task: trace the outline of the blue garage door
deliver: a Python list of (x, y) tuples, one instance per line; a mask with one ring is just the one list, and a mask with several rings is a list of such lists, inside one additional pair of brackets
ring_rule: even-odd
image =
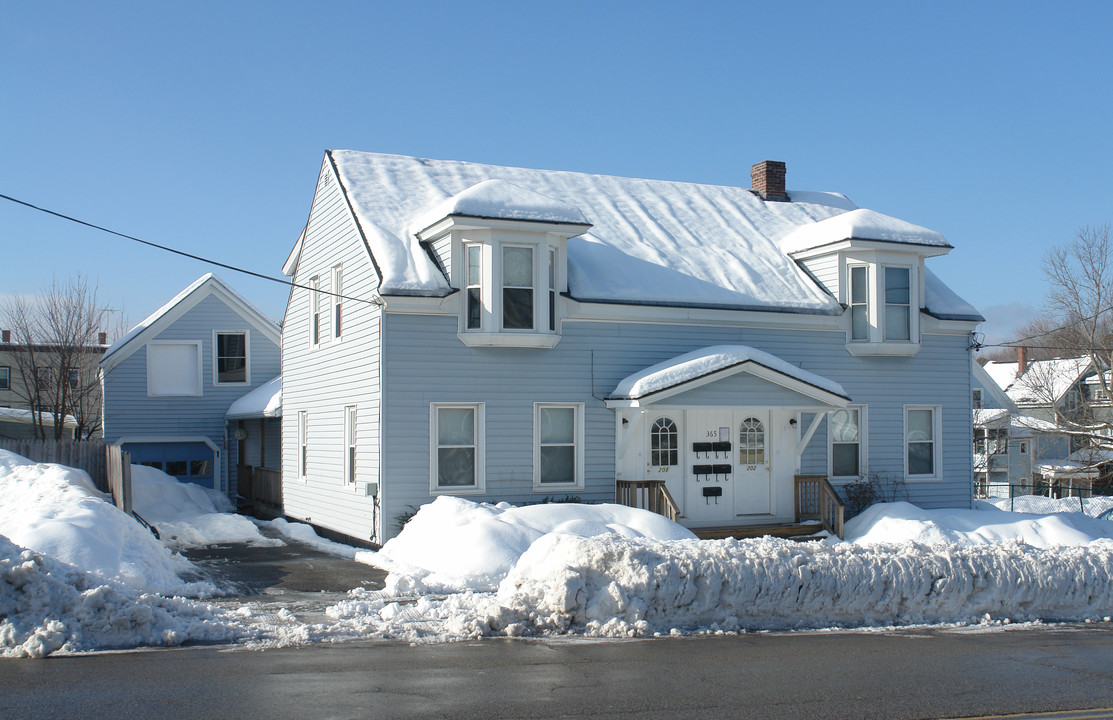
[(192, 482), (210, 488), (214, 488), (214, 453), (205, 443), (182, 443), (168, 442), (166, 443), (133, 443), (125, 444), (123, 449), (129, 453), (133, 464), (155, 467), (184, 482)]

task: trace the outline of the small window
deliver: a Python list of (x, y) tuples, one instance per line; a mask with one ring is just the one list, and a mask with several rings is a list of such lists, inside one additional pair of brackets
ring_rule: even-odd
[(911, 301), (910, 272), (909, 268), (893, 267), (885, 267), (885, 339), (889, 341), (907, 341), (911, 339)]
[(309, 412), (302, 410), (297, 412), (297, 477), (308, 477), (309, 465)]
[(829, 413), (831, 476), (848, 478), (862, 476), (863, 460), (863, 423), (864, 407), (849, 407)]
[(355, 483), (356, 479), (355, 473), (356, 467), (356, 432), (357, 406), (347, 406), (345, 409), (344, 421), (345, 453), (345, 477), (348, 484)]
[(310, 281), (311, 312), (310, 323), (310, 339), (312, 347), (320, 344), (320, 305), (319, 278), (315, 276)]
[(216, 373), (215, 384), (245, 384), (249, 382), (248, 369), (248, 345), (246, 332), (216, 332), (215, 336), (216, 362)]
[(43, 393), (48, 392), (52, 389), (53, 381), (53, 368), (47, 367), (34, 367), (33, 371), (36, 382), (36, 388), (38, 393)]
[(534, 326), (534, 251), (531, 247), (503, 246), (502, 282), (503, 292), (502, 324), (504, 329), (515, 330), (532, 330)]
[(432, 404), (431, 409), (431, 491), (482, 490), (483, 437), (483, 404)]
[(341, 339), (342, 319), (342, 284), (343, 279), (342, 274), (342, 265), (337, 265), (332, 270), (332, 305), (333, 339)]
[(482, 325), (482, 312), (483, 308), (482, 291), (482, 247), (478, 245), (466, 245), (465, 250), (467, 266), (466, 271), (466, 300), (467, 304), (466, 311), (466, 328), (470, 330), (480, 329)]
[(583, 438), (583, 404), (559, 404), (537, 403), (534, 407), (536, 449), (535, 460), (535, 488), (568, 487), (583, 487), (583, 458), (582, 454)]
[(975, 409), (980, 409), (982, 405), (982, 391), (980, 388), (972, 389), (972, 407)]
[(936, 476), (938, 462), (937, 453), (938, 448), (937, 431), (938, 407), (905, 407), (905, 435), (907, 472), (909, 476)]
[(677, 425), (671, 418), (663, 417), (657, 419), (652, 425), (650, 434), (651, 446), (651, 467), (670, 467), (679, 465), (679, 446)]
[(764, 424), (757, 418), (752, 417), (744, 419), (740, 425), (739, 444), (739, 465), (754, 465), (765, 464), (765, 441)]
[(849, 304), (851, 315), (851, 339), (855, 341), (869, 340), (869, 301), (868, 270), (867, 266), (851, 266), (849, 274)]
[(0, 390), (11, 390), (10, 376), (11, 374), (10, 366), (0, 366)]
[(72, 390), (77, 390), (80, 386), (80, 370), (76, 368), (70, 368), (67, 373), (67, 379), (68, 387)]
[(201, 381), (201, 342), (172, 342), (160, 341), (148, 343), (146, 347), (147, 373), (147, 387), (149, 396), (202, 396)]
[(548, 305), (549, 327), (550, 332), (555, 332), (556, 328), (556, 260), (557, 254), (554, 249), (549, 249), (548, 278), (548, 283), (549, 287), (548, 298)]

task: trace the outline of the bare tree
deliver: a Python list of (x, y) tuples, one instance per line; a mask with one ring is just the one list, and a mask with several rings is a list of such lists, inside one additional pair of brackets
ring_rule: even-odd
[(105, 333), (110, 310), (98, 297), (98, 289), (90, 284), (84, 275), (76, 275), (64, 282), (56, 281), (35, 300), (20, 296), (6, 298), (1, 309), (4, 323), (12, 334), (11, 355), (23, 382), (12, 386), (32, 411), (32, 419), (35, 437), (62, 439), (65, 435), (65, 421), (69, 415), (77, 422), (76, 436), (85, 440), (101, 429), (101, 401), (99, 375), (99, 360), (103, 351), (100, 334)]

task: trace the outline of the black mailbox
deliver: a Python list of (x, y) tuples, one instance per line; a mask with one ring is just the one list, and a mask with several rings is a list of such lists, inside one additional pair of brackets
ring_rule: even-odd
[(721, 452), (728, 453), (731, 451), (731, 443), (728, 441), (719, 441), (711, 443), (712, 451), (717, 453)]
[(707, 442), (694, 442), (693, 445), (693, 451), (697, 453), (708, 453), (713, 451), (713, 443)]
[(727, 474), (731, 474), (732, 470), (732, 465), (728, 464), (717, 464), (713, 466), (713, 473), (717, 475)]
[(693, 465), (693, 474), (698, 475), (710, 475), (714, 473), (714, 465)]
[(708, 486), (703, 488), (703, 497), (722, 497), (722, 487), (717, 485), (714, 486)]

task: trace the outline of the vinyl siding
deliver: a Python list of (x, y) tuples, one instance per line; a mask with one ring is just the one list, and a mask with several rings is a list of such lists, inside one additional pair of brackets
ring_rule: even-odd
[(839, 254), (831, 254), (807, 259), (800, 264), (825, 288), (836, 298), (839, 298), (840, 287), (839, 264)]
[(451, 243), (452, 239), (451, 234), (446, 234), (445, 236), (431, 243), (430, 247), (437, 262), (448, 278), (451, 285), (452, 283)]
[[(615, 416), (602, 400), (625, 376), (689, 351), (715, 344), (746, 344), (771, 353), (802, 368), (841, 383), (856, 404), (868, 405), (869, 469), (904, 477), (903, 407), (910, 403), (942, 406), (943, 480), (908, 483), (909, 500), (925, 507), (970, 506), (972, 495), (969, 353), (965, 336), (924, 336), (920, 353), (912, 358), (855, 358), (846, 353), (845, 333), (649, 324), (564, 322), (562, 341), (550, 350), (465, 347), (456, 336), (456, 317), (386, 315), (384, 412), (389, 421), (384, 428), (383, 511), (387, 538), (395, 533), (397, 516), (430, 500), (429, 404), (436, 402), (485, 402), (486, 489), (474, 498), (487, 501), (534, 502), (563, 491), (533, 491), (533, 402), (584, 402), (586, 438), (585, 489), (573, 492), (586, 501), (614, 501)], [(826, 473), (826, 432), (817, 432), (804, 454), (803, 472)]]
[[(322, 295), (321, 345), (310, 347), (310, 291), (293, 288), (287, 309), (282, 342), (283, 386), (282, 456), (284, 511), (289, 517), (321, 526), (363, 540), (375, 539), (376, 500), (366, 494), (367, 482), (379, 482), (379, 453), (380, 375), (378, 362), (381, 326), (379, 308), (367, 302), (343, 300), (341, 340), (332, 337), (331, 301)], [(331, 268), (343, 263), (343, 294), (352, 298), (371, 299), (378, 284), (377, 274), (335, 179), (319, 187), (303, 240), (302, 252), (294, 280), (302, 286), (318, 275), (322, 291), (331, 291)], [(354, 486), (344, 478), (344, 407), (357, 405), (357, 481)], [(308, 411), (308, 477), (298, 478), (298, 411)]]
[[(147, 393), (147, 346), (141, 347), (103, 376), (105, 442), (115, 442), (122, 437), (149, 436), (205, 436), (224, 450), (225, 461), (229, 459), (225, 442), (225, 412), (234, 401), (279, 374), (279, 349), (264, 333), (255, 328), (239, 313), (216, 296), (208, 295), (160, 333), (146, 341), (183, 340), (201, 342), (202, 395), (197, 397), (149, 397)], [(250, 385), (214, 386), (213, 381), (213, 329), (233, 331), (249, 330)], [(221, 471), (225, 490), (234, 491), (234, 485), (228, 486), (231, 477), (225, 466)]]

